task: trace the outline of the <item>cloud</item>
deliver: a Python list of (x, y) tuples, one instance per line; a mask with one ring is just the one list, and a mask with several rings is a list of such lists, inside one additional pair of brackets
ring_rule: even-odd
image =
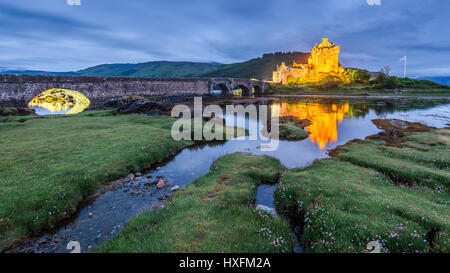
[(81, 5), (81, 0), (66, 0), (67, 4), (71, 6), (77, 5), (77, 6)]
[(419, 1), (400, 0), (396, 1), (381, 1), (383, 5), (368, 5), (366, 0), (348, 0), (344, 1), (322, 0), (309, 1), (287, 0), (274, 1), (264, 0), (189, 0), (162, 0), (144, 1), (138, 0), (116, 1), (105, 0), (85, 1), (76, 8), (68, 5), (69, 1), (42, 0), (38, 1), (19, 0), (15, 1), (0, 0), (0, 67), (58, 71), (75, 70), (102, 63), (127, 62), (143, 62), (156, 60), (221, 62), (225, 63), (241, 61), (260, 56), (264, 53), (279, 51), (308, 51), (325, 36), (341, 46), (341, 63), (346, 66), (367, 68), (376, 71), (389, 64), (397, 75), (403, 71), (399, 59), (407, 54), (412, 73), (439, 72), (439, 66), (446, 74), (449, 57), (450, 29), (446, 14), (450, 14), (450, 2), (437, 0)]

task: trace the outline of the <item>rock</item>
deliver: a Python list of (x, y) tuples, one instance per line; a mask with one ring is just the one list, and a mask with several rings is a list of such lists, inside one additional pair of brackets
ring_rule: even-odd
[(163, 201), (169, 198), (169, 196), (164, 194), (164, 195), (159, 196), (158, 199), (159, 201)]
[(151, 110), (158, 109), (159, 105), (157, 103), (149, 101), (148, 99), (144, 98), (138, 98), (122, 108), (117, 111), (125, 114), (130, 113), (145, 113), (150, 111)]
[(181, 189), (181, 187), (177, 185), (176, 185), (170, 189), (171, 193), (172, 191), (176, 191), (180, 189)]
[(114, 113), (127, 114), (133, 113), (146, 114), (150, 116), (156, 116), (161, 115), (163, 111), (170, 111), (172, 107), (166, 103), (157, 102), (151, 101), (146, 98), (142, 97), (128, 97), (124, 98), (115, 98), (108, 101), (97, 109), (106, 109), (115, 108)]
[(160, 179), (164, 178), (164, 176), (162, 175), (158, 175), (157, 178)]
[(7, 107), (0, 107), (0, 116), (18, 116), (33, 115), (35, 114), (35, 110), (27, 108), (23, 108)]
[(149, 186), (153, 185), (157, 185), (159, 181), (160, 180), (152, 180), (154, 181), (150, 181), (143, 184)]
[(98, 109), (107, 108), (116, 108), (121, 107), (125, 104), (127, 100), (123, 98), (119, 99), (115, 98), (111, 98), (113, 99), (110, 99), (101, 106), (101, 107), (103, 107)]
[(89, 218), (92, 218), (93, 217), (93, 213), (91, 211), (88, 215)]
[(146, 115), (151, 116), (161, 116), (162, 112), (161, 114), (161, 111), (157, 110), (151, 110), (147, 112)]
[(136, 176), (132, 173), (125, 178), (125, 182), (129, 182), (135, 180)]
[(263, 205), (257, 205), (256, 208), (257, 210), (261, 210), (271, 214), (274, 216), (277, 216), (277, 213), (275, 209), (273, 208), (268, 207)]
[(282, 116), (284, 117), (279, 117), (279, 123), (281, 124), (294, 123), (297, 127), (302, 128), (308, 127), (312, 123), (307, 119), (300, 119), (294, 116)]
[(160, 179), (157, 184), (156, 187), (159, 189), (163, 189), (165, 187), (165, 183), (163, 179)]

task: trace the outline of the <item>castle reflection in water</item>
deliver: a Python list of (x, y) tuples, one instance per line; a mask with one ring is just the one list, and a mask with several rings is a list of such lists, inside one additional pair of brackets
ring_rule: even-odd
[(337, 141), (338, 137), (338, 124), (342, 122), (345, 116), (352, 115), (353, 112), (348, 102), (341, 104), (326, 104), (314, 102), (298, 102), (294, 103), (280, 102), (271, 105), (271, 111), (273, 116), (294, 116), (300, 119), (308, 119), (312, 124), (305, 128), (310, 134), (310, 139), (319, 146), (320, 149), (324, 149), (326, 145)]

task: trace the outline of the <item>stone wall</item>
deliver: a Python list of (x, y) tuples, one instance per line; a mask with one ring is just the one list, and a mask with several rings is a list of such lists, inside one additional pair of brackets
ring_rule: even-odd
[(68, 76), (23, 75), (8, 75), (0, 74), (0, 106), (25, 106), (37, 95), (49, 89), (56, 88), (62, 88), (74, 90), (81, 92), (89, 98), (93, 104), (100, 103), (114, 97), (153, 95), (199, 94), (208, 94), (216, 84), (224, 83), (228, 86), (233, 87), (238, 85), (242, 85), (250, 89), (255, 86), (263, 92), (266, 86), (264, 82), (253, 81), (240, 79), (216, 78), (142, 78), (120, 77), (90, 77)]

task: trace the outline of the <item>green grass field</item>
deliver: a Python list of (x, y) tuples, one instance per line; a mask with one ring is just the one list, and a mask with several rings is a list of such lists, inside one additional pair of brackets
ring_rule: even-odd
[(302, 241), (306, 252), (363, 252), (370, 241), (378, 241), (382, 246), (382, 252), (450, 252), (450, 205), (449, 184), (450, 180), (449, 163), (450, 131), (442, 129), (425, 133), (418, 133), (408, 136), (403, 148), (388, 147), (379, 142), (369, 141), (365, 144), (353, 144), (340, 149), (338, 159), (326, 159), (317, 162), (305, 170), (291, 170), (281, 180), (280, 186), (274, 195), (278, 210), (299, 220), (303, 230)]
[(184, 189), (176, 192), (171, 203), (163, 209), (151, 211), (136, 217), (127, 223), (123, 231), (116, 237), (99, 247), (95, 252), (120, 252), (169, 253), (178, 252), (188, 253), (192, 252), (209, 253), (268, 253), (291, 252), (294, 240), (287, 220), (255, 209), (255, 202), (257, 186), (263, 183), (271, 184), (276, 183), (279, 175), (285, 169), (277, 159), (236, 153), (222, 157), (213, 164), (208, 174), (198, 179)]
[(89, 111), (78, 115), (68, 116), (40, 117), (36, 116), (4, 118), (0, 120), (0, 250), (8, 247), (13, 243), (30, 235), (34, 235), (42, 229), (51, 227), (58, 221), (74, 212), (83, 197), (95, 191), (104, 183), (127, 175), (131, 172), (141, 170), (165, 159), (193, 143), (192, 141), (173, 141), (169, 130), (174, 120), (169, 117), (150, 117), (143, 115), (112, 116), (107, 112), (93, 112)]

